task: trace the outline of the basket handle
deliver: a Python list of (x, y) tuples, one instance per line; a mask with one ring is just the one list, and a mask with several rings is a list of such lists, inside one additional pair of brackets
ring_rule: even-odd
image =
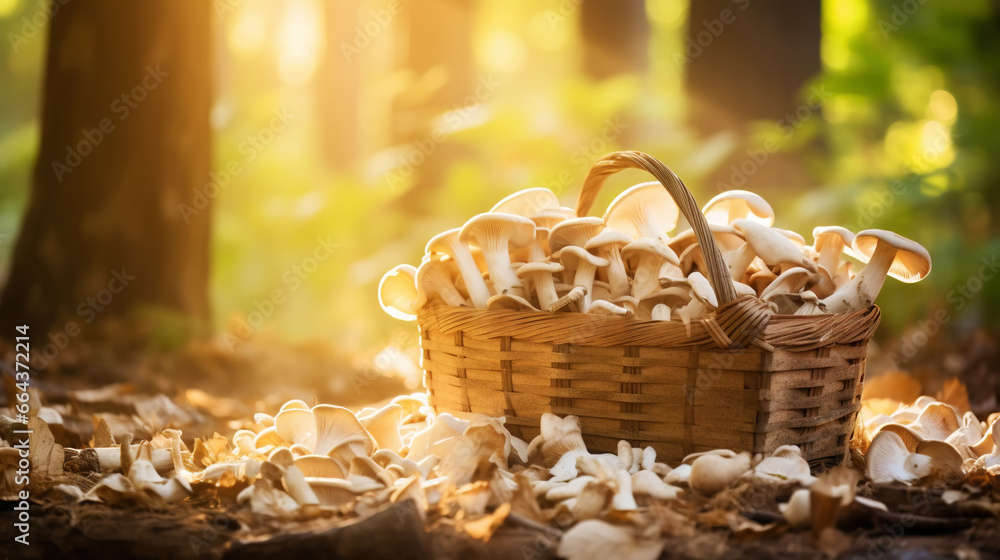
[(593, 204), (607, 177), (619, 171), (630, 168), (645, 170), (655, 177), (671, 196), (693, 229), (702, 251), (708, 268), (706, 273), (721, 306), (736, 299), (736, 292), (729, 275), (728, 268), (715, 241), (708, 224), (693, 196), (678, 176), (664, 164), (650, 155), (636, 151), (621, 151), (607, 154), (596, 161), (589, 171), (578, 199), (576, 210), (578, 216), (586, 216)]

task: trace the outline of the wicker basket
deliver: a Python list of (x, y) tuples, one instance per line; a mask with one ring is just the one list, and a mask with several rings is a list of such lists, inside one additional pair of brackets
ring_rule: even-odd
[(675, 465), (688, 453), (720, 448), (766, 452), (786, 444), (798, 445), (812, 464), (839, 462), (845, 455), (859, 409), (868, 340), (879, 323), (879, 308), (848, 314), (808, 316), (774, 315), (764, 303), (748, 295), (737, 299), (724, 262), (698, 206), (679, 178), (658, 160), (640, 152), (617, 152), (601, 158), (590, 171), (577, 204), (577, 215), (586, 215), (606, 177), (626, 167), (649, 171), (670, 192), (694, 230), (706, 257), (707, 273), (721, 304), (715, 313), (686, 327), (679, 321), (649, 321), (575, 313), (528, 312), (439, 306), (424, 309), (418, 317), (424, 381), (433, 408), (443, 412), (473, 412), (505, 417), (511, 433), (527, 440), (537, 435), (541, 414), (578, 415), (587, 447), (594, 452), (614, 452), (619, 439), (637, 446), (653, 446), (663, 460)]

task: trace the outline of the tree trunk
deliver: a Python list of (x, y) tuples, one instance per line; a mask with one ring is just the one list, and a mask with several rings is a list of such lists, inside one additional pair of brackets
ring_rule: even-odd
[(648, 47), (649, 29), (644, 0), (584, 0), (581, 6), (580, 23), (583, 40), (583, 69), (589, 75), (599, 80), (623, 73), (644, 73), (648, 67)]
[(35, 340), (44, 338), (47, 331), (72, 335), (98, 318), (120, 317), (139, 308), (166, 310), (194, 318), (196, 326), (204, 326), (209, 314), (208, 298), (210, 202), (218, 190), (209, 185), (210, 137), (209, 4), (198, 0), (67, 2), (51, 20), (46, 64), (40, 146), (29, 205), (17, 240), (9, 277), (0, 299), (0, 323), (6, 328), (27, 323)]
[(795, 109), (799, 92), (805, 83), (820, 72), (821, 13), (819, 0), (777, 0), (773, 2), (752, 3), (747, 0), (699, 0), (690, 4), (687, 35), (681, 56), (686, 63), (687, 89), (691, 97), (694, 124), (706, 133), (739, 126), (753, 119), (779, 119)]

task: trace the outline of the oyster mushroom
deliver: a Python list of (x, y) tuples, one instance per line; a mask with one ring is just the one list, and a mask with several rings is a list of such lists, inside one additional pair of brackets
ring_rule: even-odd
[(845, 228), (836, 226), (827, 226), (813, 228), (813, 248), (818, 254), (818, 265), (826, 270), (831, 276), (836, 275), (840, 267), (841, 256), (846, 248), (850, 247), (856, 234)]
[(551, 228), (549, 235), (549, 246), (552, 253), (557, 253), (562, 249), (569, 246), (584, 247), (588, 241), (605, 229), (605, 224), (600, 218), (592, 217), (582, 217), (563, 221)]
[(658, 500), (674, 500), (682, 490), (675, 486), (670, 485), (665, 482), (651, 470), (640, 470), (632, 475), (632, 490), (634, 495), (646, 495)]
[(631, 286), (621, 254), (622, 249), (633, 241), (628, 235), (616, 230), (607, 228), (586, 242), (584, 248), (602, 258), (606, 259), (609, 263), (606, 269), (611, 299), (629, 295)]
[(732, 222), (732, 226), (743, 236), (750, 249), (767, 265), (776, 265), (799, 266), (814, 274), (817, 272), (817, 265), (811, 260), (804, 256), (795, 243), (790, 240), (779, 232), (756, 222), (744, 219), (737, 219)]
[(510, 255), (510, 248), (527, 246), (535, 240), (535, 224), (530, 219), (511, 214), (490, 213), (475, 216), (464, 225), (458, 239), (464, 243), (474, 242), (481, 248), (495, 293), (504, 294), (522, 285), (511, 266)]
[(439, 254), (448, 256), (456, 263), (470, 300), (476, 308), (485, 308), (490, 295), (489, 290), (467, 244), (460, 240), (461, 228), (455, 228), (441, 233), (430, 239), (425, 248), (426, 253), (432, 255)]
[(645, 237), (655, 239), (666, 238), (667, 234), (675, 228), (680, 214), (680, 210), (666, 189), (657, 181), (638, 184), (625, 190), (610, 203), (603, 218), (608, 227), (620, 231), (637, 239)]
[(643, 539), (636, 535), (636, 530), (630, 526), (613, 525), (599, 519), (588, 519), (578, 523), (563, 534), (556, 552), (558, 556), (570, 560), (607, 560), (612, 558), (626, 560), (656, 560), (660, 555), (665, 545), (665, 541), (657, 539)]
[(647, 238), (641, 238), (622, 248), (622, 258), (635, 264), (632, 286), (632, 296), (640, 301), (646, 296), (659, 289), (660, 285), (660, 271), (666, 262), (676, 266), (681, 264), (676, 254), (665, 244), (659, 240)]
[(638, 303), (636, 315), (640, 320), (671, 321), (672, 310), (680, 308), (690, 302), (691, 296), (688, 290), (678, 287), (669, 287), (649, 294)]
[(517, 275), (521, 278), (526, 279), (536, 296), (541, 310), (546, 311), (553, 311), (553, 304), (559, 299), (554, 284), (553, 274), (563, 271), (564, 267), (560, 264), (548, 262), (529, 262), (518, 268)]
[(743, 452), (731, 457), (709, 453), (698, 457), (691, 463), (691, 467), (689, 483), (692, 489), (707, 495), (713, 495), (730, 486), (750, 469), (751, 458), (749, 453)]
[(774, 222), (774, 213), (771, 207), (763, 198), (756, 194), (745, 190), (730, 190), (719, 194), (706, 203), (702, 210), (707, 222), (711, 224), (729, 224), (737, 219), (749, 219), (770, 228)]
[(566, 270), (574, 270), (573, 285), (584, 288), (585, 292), (580, 307), (580, 312), (587, 312), (592, 304), (591, 294), (595, 275), (598, 267), (606, 267), (610, 264), (608, 260), (593, 255), (583, 248), (575, 246), (566, 246), (559, 251), (559, 259)]
[(402, 446), (401, 437), (399, 427), (402, 421), (403, 407), (396, 404), (390, 404), (369, 415), (358, 418), (359, 422), (372, 436), (380, 449), (399, 450)]
[(911, 453), (899, 435), (890, 431), (882, 430), (873, 438), (865, 456), (866, 472), (867, 477), (875, 484), (887, 484), (898, 482), (908, 485), (932, 473), (931, 458), (925, 455)]
[(570, 219), (574, 219), (578, 217), (574, 209), (565, 207), (557, 207), (543, 210), (529, 217), (539, 226), (537, 227), (551, 229), (557, 224)]
[(546, 188), (537, 187), (522, 190), (509, 195), (497, 202), (489, 212), (511, 214), (531, 218), (539, 213), (559, 207), (559, 200), (553, 192)]
[(416, 308), (415, 303), (418, 296), (416, 284), (417, 269), (411, 265), (403, 264), (395, 267), (383, 275), (378, 288), (379, 303), (384, 311), (394, 318), (405, 321), (416, 321)]
[(423, 307), (432, 299), (440, 300), (444, 305), (453, 306), (467, 306), (467, 301), (458, 290), (452, 280), (452, 276), (450, 271), (453, 261), (443, 261), (433, 258), (428, 258), (422, 262), (416, 272), (415, 278), (417, 287), (417, 295), (412, 304), (413, 310), (418, 310)]
[(907, 283), (916, 282), (924, 278), (931, 270), (931, 258), (925, 248), (913, 241), (889, 231), (871, 229), (859, 232), (855, 237), (852, 246), (855, 253), (862, 259), (869, 259), (865, 267), (849, 282), (823, 301), (830, 313), (838, 313), (863, 310), (872, 306), (881, 289), (887, 275)]

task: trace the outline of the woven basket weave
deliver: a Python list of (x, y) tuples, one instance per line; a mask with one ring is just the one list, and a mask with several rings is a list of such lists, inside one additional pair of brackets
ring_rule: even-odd
[(638, 168), (650, 172), (671, 194), (692, 227), (704, 253), (708, 276), (721, 305), (711, 316), (691, 322), (690, 332), (681, 321), (649, 321), (575, 313), (549, 313), (438, 306), (423, 309), (418, 317), (425, 385), (432, 406), (439, 412), (471, 412), (504, 417), (511, 432), (527, 441), (538, 434), (541, 414), (578, 415), (587, 447), (593, 452), (615, 452), (618, 440), (656, 448), (660, 459), (674, 465), (689, 453), (721, 448), (766, 452), (787, 444), (798, 445), (812, 464), (837, 462), (843, 458), (855, 424), (864, 374), (867, 343), (879, 323), (879, 308), (848, 314), (806, 316), (774, 315), (766, 304), (751, 296), (737, 298), (725, 264), (697, 204), (679, 178), (658, 160), (640, 152), (615, 152), (600, 159), (589, 172), (578, 202), (577, 215), (586, 215), (607, 176), (625, 168)]

